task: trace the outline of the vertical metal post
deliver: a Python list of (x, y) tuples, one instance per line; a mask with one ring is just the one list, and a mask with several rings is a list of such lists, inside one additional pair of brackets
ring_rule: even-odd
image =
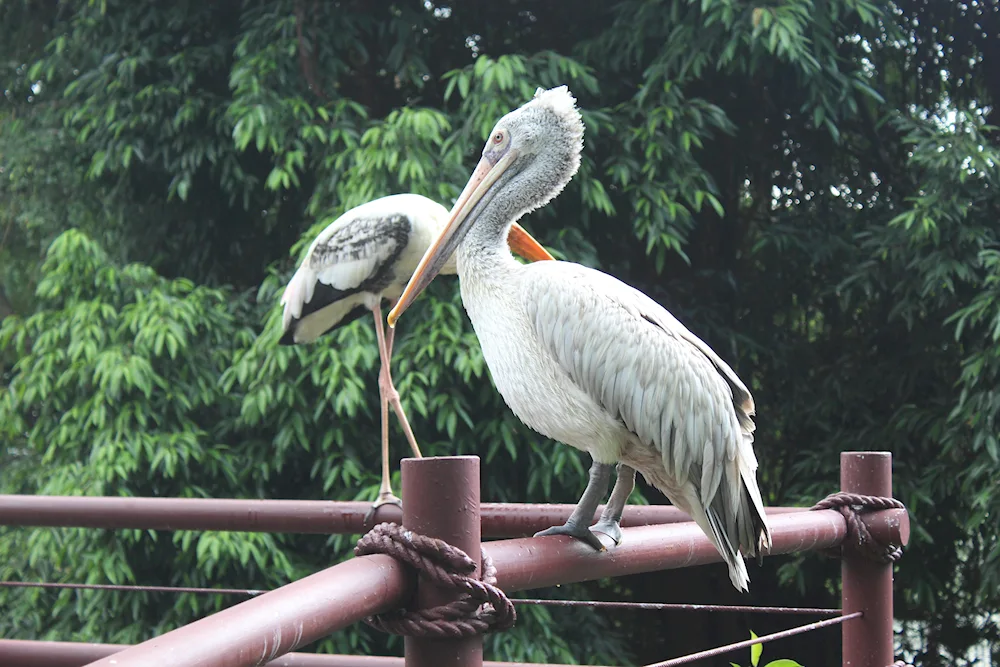
[[(464, 551), (478, 563), (476, 576), (480, 575), (481, 534), (480, 511), (480, 461), (478, 456), (452, 456), (448, 457), (406, 458), (401, 463), (402, 479), (403, 527), (423, 535), (440, 539)], [(483, 645), (481, 637), (442, 640), (405, 637), (404, 644), (406, 667), (483, 667)], [(418, 608), (422, 608), (444, 604), (455, 599), (454, 593), (437, 588), (421, 580), (418, 584), (416, 599)]]
[[(842, 609), (844, 614), (860, 611), (864, 614), (861, 618), (844, 623), (842, 634), (843, 667), (889, 667), (894, 661), (893, 632), (893, 579), (892, 564), (879, 563), (847, 551), (842, 562)], [(890, 452), (841, 452), (841, 489), (846, 492), (877, 496), (892, 497), (891, 456)]]

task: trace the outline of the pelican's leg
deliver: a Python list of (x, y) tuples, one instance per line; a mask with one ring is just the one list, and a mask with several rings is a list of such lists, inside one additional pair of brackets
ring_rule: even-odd
[(590, 523), (599, 504), (607, 490), (607, 486), (613, 464), (605, 464), (594, 461), (590, 469), (588, 484), (570, 517), (564, 525), (554, 527), (538, 532), (534, 536), (555, 535), (569, 535), (580, 539), (600, 551), (605, 549), (599, 538), (589, 529)]
[(391, 399), (386, 387), (391, 387), (391, 382), (385, 382), (388, 364), (388, 356), (380, 308), (376, 305), (373, 309), (381, 364), (379, 375), (380, 410), (381, 416), (381, 459), (382, 475), (379, 496), (367, 513), (364, 520), (366, 524), (372, 519), (377, 509), (386, 504), (394, 504), (401, 507), (401, 500), (392, 493), (389, 465), (389, 439), (388, 406)]
[(607, 504), (598, 522), (591, 527), (592, 531), (603, 533), (612, 538), (617, 546), (621, 542), (621, 533), (620, 522), (624, 508), (635, 485), (635, 478), (636, 470), (619, 462), (617, 479)]

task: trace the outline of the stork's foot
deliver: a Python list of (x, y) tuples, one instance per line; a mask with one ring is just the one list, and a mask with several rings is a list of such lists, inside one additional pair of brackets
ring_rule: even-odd
[(620, 525), (618, 521), (615, 521), (602, 519), (590, 528), (592, 532), (605, 534), (611, 538), (616, 546), (620, 545), (622, 538), (622, 533)]
[(386, 492), (381, 492), (378, 499), (374, 502), (364, 517), (364, 524), (366, 525), (373, 519), (378, 508), (386, 504), (390, 504), (402, 507), (402, 503), (400, 499), (394, 495), (390, 490)]
[(535, 537), (551, 535), (567, 535), (579, 539), (592, 547), (598, 551), (603, 551), (606, 549), (597, 535), (592, 532), (587, 526), (576, 523), (568, 522), (560, 526), (555, 526), (539, 532), (535, 534)]

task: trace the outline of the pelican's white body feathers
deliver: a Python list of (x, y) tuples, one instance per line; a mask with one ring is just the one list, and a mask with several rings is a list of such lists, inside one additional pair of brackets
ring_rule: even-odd
[[(620, 462), (637, 472), (695, 520), (725, 559), (733, 585), (747, 591), (749, 578), (742, 555), (759, 555), (770, 548), (771, 539), (756, 478), (757, 461), (752, 448), (754, 403), (749, 391), (728, 365), (657, 302), (607, 274), (573, 263), (553, 261), (522, 265), (513, 259), (502, 240), (514, 222), (559, 194), (580, 167), (584, 126), (574, 98), (565, 86), (537, 91), (533, 99), (501, 118), (489, 135), (480, 161), (463, 192), (465, 199), (420, 266), (432, 267), (455, 252), (463, 302), (479, 339), (492, 378), (508, 406), (529, 428), (591, 454), (595, 462), (587, 488), (566, 524), (541, 533), (579, 536), (593, 546), (593, 533), (579, 535), (579, 520), (590, 522), (598, 498), (607, 491), (593, 486), (612, 463)], [(411, 302), (430, 269), (419, 269), (394, 310), (395, 316)], [(627, 498), (618, 497), (605, 508), (620, 512)], [(609, 531), (617, 528), (618, 516), (601, 518)]]
[[(396, 301), (424, 253), (448, 218), (448, 209), (424, 196), (412, 194), (397, 194), (374, 200), (349, 210), (326, 227), (311, 244), (301, 264), (284, 291), (281, 302), (284, 307), (282, 325), (282, 342), (298, 344), (312, 342), (338, 325), (351, 321), (364, 312), (362, 308), (370, 310), (382, 300)], [(454, 259), (441, 272), (456, 274)]]
[(459, 272), (462, 297), (498, 391), (518, 418), (543, 435), (589, 453), (599, 463), (623, 462), (635, 469), (698, 523), (726, 559), (734, 585), (745, 591), (749, 578), (738, 549), (751, 556), (771, 546), (766, 528), (759, 542), (754, 535), (754, 521), (763, 521), (764, 507), (755, 476), (757, 461), (752, 448), (754, 403), (749, 391), (727, 364), (660, 305), (640, 292), (607, 274), (570, 262), (545, 262), (524, 266), (503, 260), (483, 265), (464, 260), (459, 251)]

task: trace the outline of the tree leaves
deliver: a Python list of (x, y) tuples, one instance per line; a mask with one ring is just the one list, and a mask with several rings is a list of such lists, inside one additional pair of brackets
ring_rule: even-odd
[[(268, 2), (163, 4), (107, 0), (54, 11), (44, 3), (0, 3), (6, 82), (0, 116), (0, 433), (0, 489), (31, 493), (374, 499), (378, 488), (377, 352), (369, 316), (307, 347), (277, 347), (280, 291), (315, 234), (345, 209), (385, 194), (412, 190), (451, 205), (495, 120), (543, 87), (567, 84), (579, 100), (587, 130), (581, 170), (556, 201), (521, 221), (559, 256), (609, 271), (658, 299), (737, 368), (756, 394), (761, 485), (769, 504), (810, 503), (837, 487), (837, 453), (845, 448), (893, 450), (895, 489), (911, 510), (915, 537), (898, 571), (898, 608), (916, 653), (928, 636), (946, 664), (961, 664), (970, 644), (998, 636), (1000, 546), (989, 522), (997, 513), (997, 397), (1000, 284), (996, 226), (998, 171), (992, 115), (997, 93), (983, 33), (996, 32), (993, 14), (979, 5), (896, 2), (891, 12), (864, 0), (743, 4), (725, 0), (584, 2), (569, 12), (558, 4), (468, 6)], [(398, 333), (392, 371), (422, 448), (429, 454), (477, 453), (485, 460), (483, 498), (493, 501), (573, 502), (585, 478), (586, 456), (527, 431), (496, 394), (452, 278), (441, 279), (416, 304)], [(273, 587), (347, 555), (352, 539), (273, 535), (118, 532), (44, 529), (0, 531), (0, 577)], [(221, 599), (3, 591), (3, 635), (134, 642), (220, 607)], [(502, 660), (652, 662), (690, 642), (696, 624), (531, 609), (512, 633), (489, 639), (489, 650)], [(756, 603), (835, 596), (837, 568), (823, 560), (768, 560), (754, 580), (792, 585), (753, 587)], [(392, 652), (400, 643), (359, 627), (322, 645), (343, 652)], [(651, 578), (621, 594), (655, 593)], [(402, 438), (392, 426), (392, 456), (401, 456)], [(663, 501), (643, 486), (634, 501)], [(591, 590), (569, 586), (561, 592), (585, 598)]]

